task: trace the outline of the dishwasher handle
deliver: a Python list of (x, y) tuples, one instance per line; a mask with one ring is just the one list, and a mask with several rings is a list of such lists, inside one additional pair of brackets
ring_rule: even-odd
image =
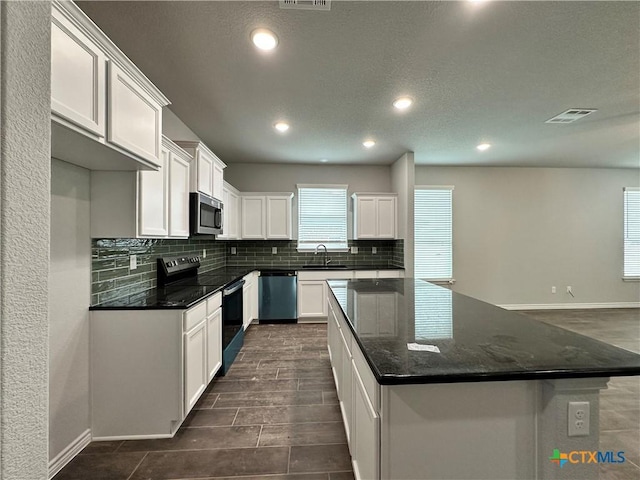
[(228, 296), (234, 293), (238, 290), (243, 287), (245, 281), (244, 279), (234, 283), (228, 287), (223, 290), (222, 295), (224, 296)]

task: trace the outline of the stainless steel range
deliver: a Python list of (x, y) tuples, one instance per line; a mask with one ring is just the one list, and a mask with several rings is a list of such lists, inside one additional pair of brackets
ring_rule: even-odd
[(172, 306), (193, 298), (198, 295), (203, 296), (213, 293), (222, 289), (222, 340), (223, 356), (222, 375), (226, 373), (235, 359), (243, 344), (244, 335), (243, 324), (243, 291), (244, 279), (234, 281), (233, 276), (226, 273), (211, 273), (199, 274), (200, 262), (200, 256), (172, 256), (158, 258), (158, 288), (162, 290), (168, 306)]

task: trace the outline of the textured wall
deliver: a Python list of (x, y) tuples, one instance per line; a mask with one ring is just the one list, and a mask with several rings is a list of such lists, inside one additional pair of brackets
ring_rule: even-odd
[[(623, 186), (639, 186), (640, 170), (626, 169), (493, 168), (485, 167), (417, 167), (416, 172), (416, 185), (454, 185), (453, 200), (453, 260), (457, 291), (497, 304), (540, 304), (638, 302), (640, 298), (640, 283), (622, 281), (623, 243)], [(572, 286), (575, 298), (566, 293), (566, 286)], [(551, 294), (551, 286), (557, 286), (557, 294)]]
[(1, 143), (0, 206), (0, 303), (0, 367), (1, 371), (0, 436), (0, 477), (5, 480), (44, 480), (48, 473), (47, 437), (48, 421), (48, 329), (47, 322), (48, 300), (50, 168), (50, 23), (51, 7), (49, 2), (2, 2), (0, 6), (0, 28), (1, 34), (0, 57), (0, 139)]
[(53, 459), (90, 427), (89, 364), (89, 313), (91, 266), (90, 220), (90, 178), (88, 170), (58, 160), (52, 159), (51, 198), (51, 239), (49, 285), (49, 458)]

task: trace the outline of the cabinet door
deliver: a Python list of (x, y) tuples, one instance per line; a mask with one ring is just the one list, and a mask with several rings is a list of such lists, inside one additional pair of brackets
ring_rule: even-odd
[[(229, 194), (229, 205), (231, 209), (229, 217), (229, 223), (223, 227), (228, 229), (228, 238), (236, 239), (239, 238), (239, 233), (240, 217), (241, 213), (240, 208), (240, 203), (239, 197), (235, 193), (230, 191)], [(225, 210), (227, 205), (224, 205)]]
[(259, 276), (257, 272), (252, 272), (251, 298), (250, 296), (251, 304), (251, 320), (258, 319), (259, 305), (259, 290), (258, 288)]
[(196, 175), (197, 179), (197, 188), (200, 192), (213, 197), (213, 169), (214, 159), (201, 150), (198, 150), (196, 155), (197, 157), (196, 161), (197, 167)]
[(266, 199), (266, 213), (267, 239), (292, 239), (291, 214), (291, 197), (287, 196), (268, 196)]
[(109, 62), (108, 103), (108, 120), (107, 137), (108, 141), (148, 161), (158, 164), (160, 156), (161, 144), (162, 107), (148, 94), (125, 72), (112, 62)]
[(342, 377), (341, 382), (340, 405), (345, 425), (345, 431), (350, 448), (352, 451), (351, 441), (353, 429), (353, 398), (352, 363), (352, 359), (349, 345), (347, 339), (351, 339), (351, 334), (341, 329), (340, 331), (342, 354), (341, 352), (342, 369), (341, 373)]
[(242, 196), (242, 239), (266, 239), (265, 213), (265, 196)]
[(359, 239), (376, 238), (377, 220), (376, 199), (373, 197), (358, 197), (356, 204), (357, 211), (356, 214), (357, 221), (356, 228), (356, 237)]
[(252, 306), (251, 297), (251, 284), (246, 282), (246, 279), (243, 288), (243, 327), (245, 331), (247, 329), (252, 320), (251, 315)]
[(168, 235), (169, 213), (169, 192), (168, 187), (169, 183), (170, 157), (169, 151), (163, 148), (160, 157), (160, 167), (158, 171), (138, 171), (139, 193), (139, 235), (144, 236), (164, 237)]
[(207, 361), (208, 383), (212, 380), (222, 364), (222, 311), (220, 307), (207, 317)]
[(212, 196), (217, 199), (221, 200), (223, 197), (223, 168), (220, 163), (214, 160), (212, 167), (213, 178)]
[(327, 285), (325, 280), (298, 280), (298, 318), (313, 317), (327, 317)]
[(100, 137), (104, 137), (106, 124), (105, 109), (106, 98), (105, 89), (106, 79), (105, 74), (106, 58), (104, 54), (92, 41), (54, 9), (52, 17), (51, 32), (51, 111), (78, 126)]
[(169, 236), (174, 237), (189, 237), (189, 169), (190, 165), (189, 161), (171, 153), (170, 159), (169, 182)]
[(194, 406), (205, 389), (208, 382), (206, 356), (207, 345), (206, 336), (206, 328), (207, 322), (204, 320), (184, 334), (184, 379), (185, 383), (184, 388), (185, 416)]
[(377, 203), (377, 238), (396, 238), (396, 197), (380, 197), (376, 199)]
[(379, 417), (368, 397), (358, 371), (353, 363), (352, 373), (353, 391), (353, 419), (351, 450), (355, 479), (379, 479)]

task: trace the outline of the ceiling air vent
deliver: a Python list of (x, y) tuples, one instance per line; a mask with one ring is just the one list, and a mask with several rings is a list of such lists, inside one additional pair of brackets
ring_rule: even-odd
[(279, 3), (281, 9), (288, 9), (311, 10), (322, 10), (326, 11), (330, 10), (331, 6), (331, 0), (280, 0)]
[(589, 109), (573, 108), (559, 114), (548, 120), (544, 123), (572, 123), (583, 118), (592, 113), (598, 111), (595, 109)]

